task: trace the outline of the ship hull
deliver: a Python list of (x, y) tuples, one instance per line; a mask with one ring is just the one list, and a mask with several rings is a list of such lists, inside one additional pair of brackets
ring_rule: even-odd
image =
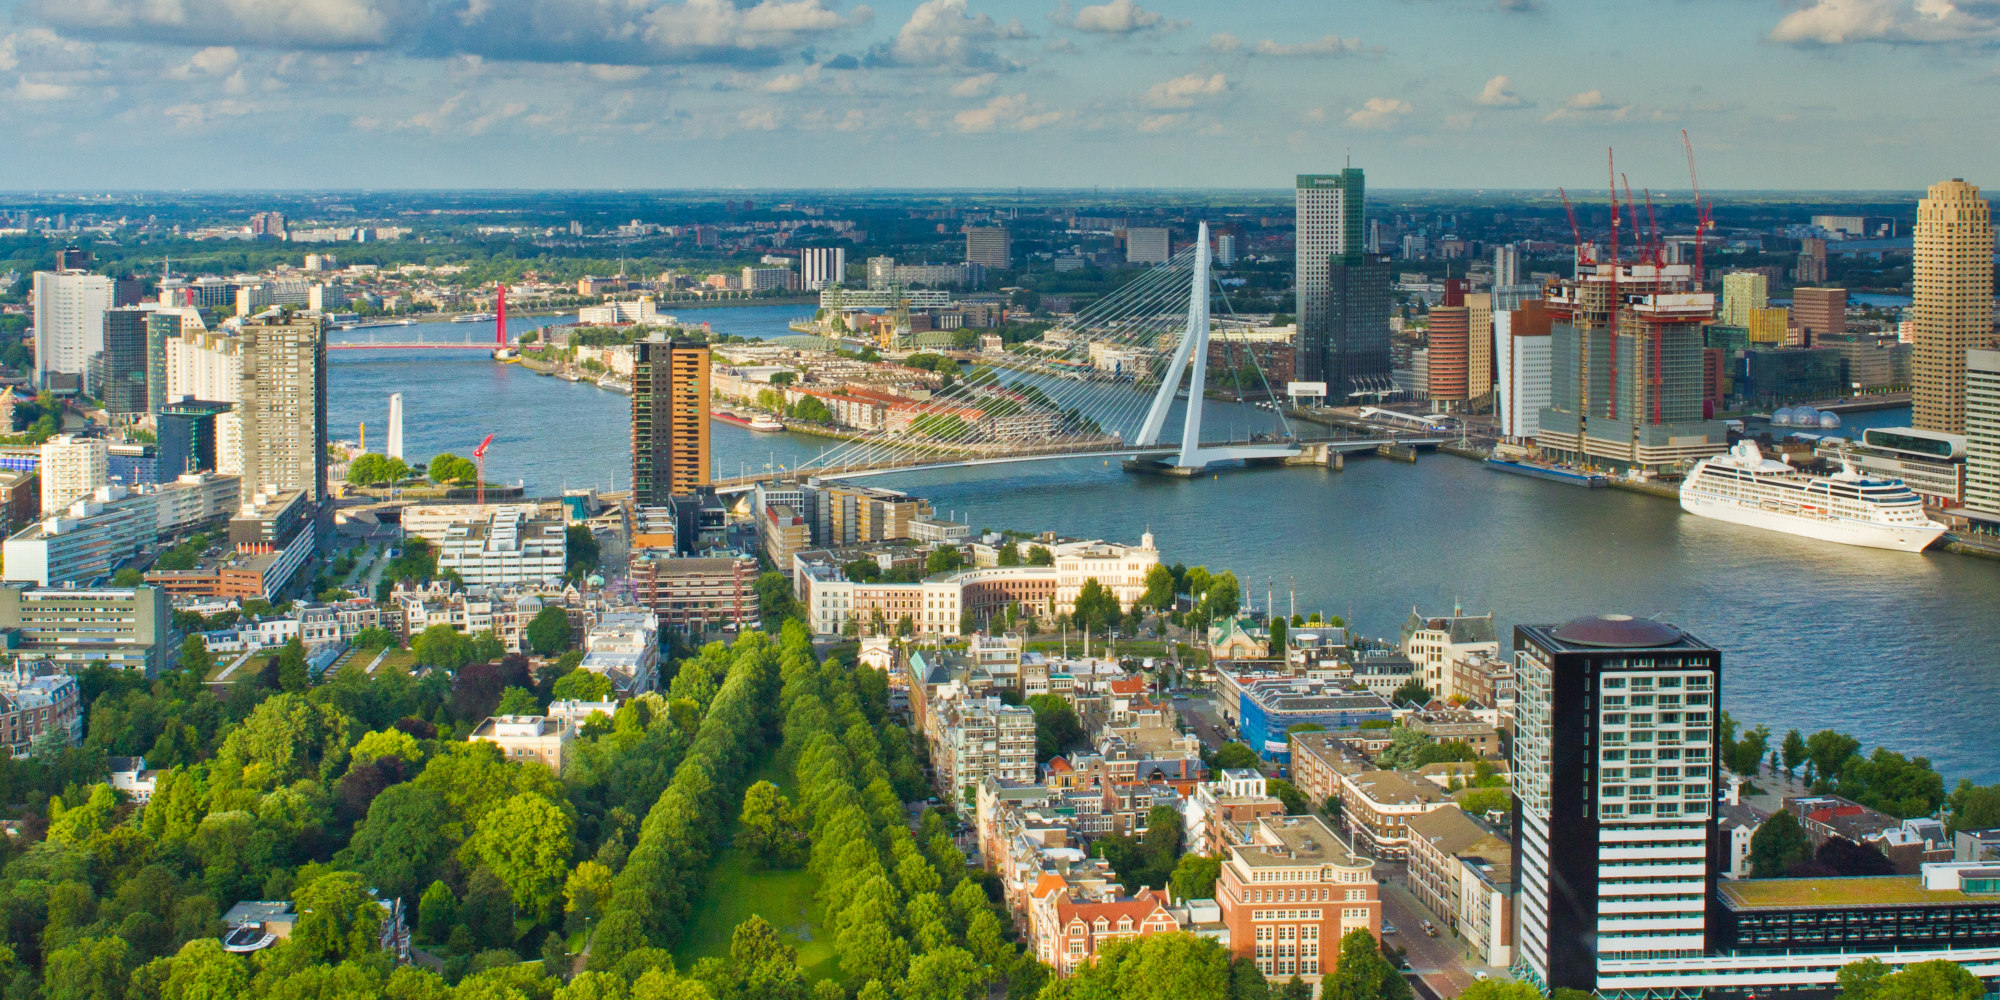
[(1945, 530), (1943, 526), (1865, 524), (1842, 518), (1813, 518), (1787, 514), (1758, 507), (1691, 495), (1684, 489), (1680, 499), (1683, 510), (1696, 516), (1813, 539), (1855, 546), (1918, 553), (1940, 538)]

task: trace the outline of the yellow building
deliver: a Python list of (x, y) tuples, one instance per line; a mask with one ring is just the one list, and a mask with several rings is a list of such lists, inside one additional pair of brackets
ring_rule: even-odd
[(1470, 332), (1468, 366), (1468, 401), (1479, 401), (1493, 392), (1495, 380), (1492, 297), (1490, 293), (1466, 294), (1464, 302), (1468, 310)]
[(1757, 308), (1748, 311), (1747, 321), (1748, 339), (1751, 344), (1766, 344), (1783, 345), (1787, 343), (1790, 314), (1786, 307), (1771, 308)]
[(1751, 311), (1768, 307), (1768, 283), (1765, 274), (1740, 271), (1726, 274), (1723, 280), (1723, 302), (1721, 322), (1725, 325), (1748, 328)]
[(1949, 434), (1965, 434), (1965, 393), (1966, 351), (1987, 346), (1992, 330), (1992, 315), (1994, 235), (1987, 204), (1977, 186), (1956, 179), (1930, 186), (1927, 198), (1920, 200), (1914, 236), (1912, 317), (1914, 321), (1914, 427)]

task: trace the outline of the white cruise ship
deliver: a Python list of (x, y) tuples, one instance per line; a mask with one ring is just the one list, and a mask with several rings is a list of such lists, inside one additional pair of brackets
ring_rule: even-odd
[(1919, 496), (1899, 479), (1870, 477), (1855, 472), (1851, 465), (1828, 477), (1799, 472), (1785, 462), (1766, 459), (1753, 441), (1737, 443), (1729, 453), (1700, 461), (1681, 486), (1680, 500), (1683, 510), (1699, 516), (1844, 544), (1913, 552), (1923, 550), (1944, 533), (1945, 526), (1927, 518)]

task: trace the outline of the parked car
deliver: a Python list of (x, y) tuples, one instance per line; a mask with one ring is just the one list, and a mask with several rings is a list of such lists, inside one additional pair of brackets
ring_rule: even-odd
[(1435, 925), (1427, 919), (1421, 921), (1421, 925), (1423, 930), (1426, 935), (1433, 938), (1438, 936), (1438, 931)]
[(1384, 936), (1397, 934), (1398, 930), (1394, 925), (1385, 921), (1382, 926), (1382, 932)]

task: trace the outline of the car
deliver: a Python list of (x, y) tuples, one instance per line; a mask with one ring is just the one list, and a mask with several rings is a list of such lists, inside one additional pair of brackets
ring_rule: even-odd
[(1438, 931), (1435, 925), (1427, 919), (1421, 921), (1421, 925), (1423, 930), (1426, 935), (1433, 938), (1438, 936)]
[(1474, 971), (1473, 976), (1476, 982), (1484, 982), (1489, 979), (1489, 975), (1483, 970)]
[(1385, 922), (1382, 926), (1382, 931), (1383, 935), (1393, 935), (1398, 933), (1397, 928), (1392, 924)]

